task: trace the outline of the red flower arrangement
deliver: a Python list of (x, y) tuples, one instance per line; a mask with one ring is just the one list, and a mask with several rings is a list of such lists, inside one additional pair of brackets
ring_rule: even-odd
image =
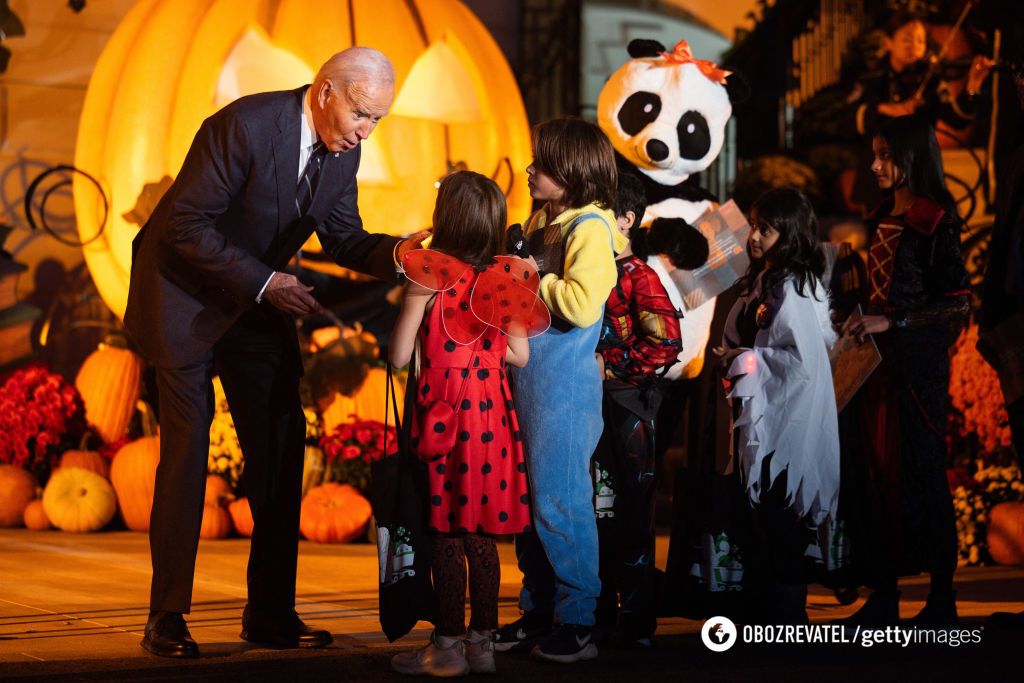
[(371, 479), (371, 464), (397, 451), (397, 439), (396, 430), (389, 425), (386, 429), (383, 423), (371, 420), (358, 421), (337, 425), (332, 432), (321, 437), (319, 444), (324, 453), (325, 461), (325, 482), (348, 483), (364, 493), (368, 492)]
[(50, 372), (42, 365), (34, 364), (19, 369), (12, 373), (0, 387), (0, 462), (29, 470), (43, 483), (62, 452), (74, 447), (79, 441), (86, 428), (84, 403), (75, 387), (66, 383), (61, 376)]

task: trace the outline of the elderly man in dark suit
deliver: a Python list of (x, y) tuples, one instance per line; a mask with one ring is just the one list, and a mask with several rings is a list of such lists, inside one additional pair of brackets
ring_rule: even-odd
[(153, 567), (150, 615), (141, 646), (156, 656), (197, 657), (199, 652), (182, 615), (190, 611), (195, 562), (203, 507), (209, 429), (213, 413), (212, 375), (221, 377), (245, 457), (244, 483), (255, 521), (248, 567), (248, 601), (242, 617), (242, 639), (282, 647), (322, 647), (332, 642), (330, 633), (305, 626), (294, 609), (305, 422), (298, 391), (302, 367), (293, 318), (323, 310), (297, 278), (280, 271), (315, 229), (324, 249), (339, 265), (393, 280), (398, 252), (418, 242), (364, 232), (358, 211), (356, 174), (360, 157), (360, 142), (368, 137), (394, 101), (394, 73), (388, 58), (373, 49), (356, 47), (337, 54), (322, 66), (312, 85), (293, 91), (265, 93), (241, 98), (208, 118), (196, 135), (179, 175), (133, 243), (134, 255), (125, 326), (146, 357), (156, 366), (162, 446), (149, 532)]

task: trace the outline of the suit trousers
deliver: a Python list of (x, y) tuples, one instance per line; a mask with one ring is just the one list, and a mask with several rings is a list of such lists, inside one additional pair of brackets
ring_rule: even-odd
[(213, 373), (220, 375), (245, 459), (242, 483), (249, 500), (254, 522), (247, 575), (249, 607), (272, 613), (290, 613), (294, 605), (305, 422), (298, 392), (302, 366), (293, 320), (264, 303), (244, 313), (207, 354), (197, 361), (179, 368), (157, 368), (161, 441), (150, 529), (152, 565), (151, 610), (190, 613), (195, 564), (203, 510), (210, 427), (214, 412)]

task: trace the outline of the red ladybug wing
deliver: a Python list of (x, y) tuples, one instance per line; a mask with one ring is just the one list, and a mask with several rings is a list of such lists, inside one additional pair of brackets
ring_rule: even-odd
[(451, 288), (457, 281), (471, 270), (471, 266), (460, 260), (435, 250), (429, 249), (414, 249), (402, 255), (402, 266), (406, 276), (410, 280), (427, 289), (435, 291), (442, 291)]
[(482, 272), (474, 286), (470, 301), (471, 312), (481, 321), (499, 329), (511, 336), (524, 338), (537, 336), (547, 330), (551, 323), (550, 314), (546, 306), (538, 296), (539, 277), (536, 270), (522, 259), (501, 256), (497, 258), (495, 263)]
[(444, 330), (448, 337), (458, 344), (463, 345), (469, 345), (479, 339), (486, 329), (486, 324), (471, 312), (469, 303), (462, 296), (462, 301), (454, 294), (455, 290), (446, 290), (439, 293), (436, 300), (435, 306), (441, 306), (441, 319)]

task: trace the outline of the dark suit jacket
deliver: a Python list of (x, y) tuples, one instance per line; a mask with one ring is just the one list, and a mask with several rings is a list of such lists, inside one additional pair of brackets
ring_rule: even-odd
[(365, 232), (357, 207), (356, 173), (360, 157), (360, 148), (341, 154), (327, 153), (315, 197), (305, 217), (300, 219), (295, 208), (303, 95), (306, 87), (293, 91), (265, 93), (240, 98), (204, 121), (191, 146), (179, 175), (133, 243), (133, 260), (125, 322), (128, 331), (148, 359), (160, 367), (179, 367), (201, 358), (255, 299), (274, 270), (280, 270), (315, 228), (325, 252), (341, 265), (385, 279), (395, 278), (392, 255), (397, 238)]

